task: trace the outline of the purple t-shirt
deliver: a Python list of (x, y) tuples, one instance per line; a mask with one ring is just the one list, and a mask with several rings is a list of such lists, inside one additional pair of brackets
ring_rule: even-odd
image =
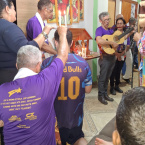
[(101, 36), (102, 37), (104, 35), (111, 35), (115, 32), (113, 31), (115, 30), (111, 29), (106, 30), (101, 26), (96, 29), (95, 38), (95, 40), (97, 36)]
[[(101, 36), (102, 37), (104, 35), (111, 35), (115, 32), (113, 31), (115, 30), (111, 29), (106, 30), (101, 26), (96, 29), (95, 37), (95, 41), (97, 36)], [(101, 51), (100, 49), (100, 53), (103, 53)]]
[[(30, 41), (36, 38), (42, 31), (41, 25), (36, 16), (35, 16), (30, 19), (29, 20), (26, 27), (27, 35), (27, 39)], [(47, 41), (44, 42), (48, 43), (48, 39)], [(45, 22), (44, 25), (45, 27)]]
[(27, 34), (27, 38), (29, 41), (35, 39), (42, 31), (42, 30), (41, 26), (36, 16), (35, 16), (30, 19), (29, 20), (26, 27)]
[(18, 79), (14, 81), (4, 84), (0, 86), (0, 120), (4, 120), (4, 141), (6, 145), (43, 145), (56, 145), (55, 136), (55, 118), (54, 103), (62, 76), (63, 70), (63, 65), (62, 61), (58, 58), (56, 58), (49, 67), (40, 72), (38, 75), (31, 76), (24, 78)]

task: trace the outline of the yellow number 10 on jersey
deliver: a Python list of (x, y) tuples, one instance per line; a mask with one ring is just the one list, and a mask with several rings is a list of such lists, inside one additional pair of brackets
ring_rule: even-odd
[[(80, 79), (76, 76), (71, 77), (68, 81), (68, 97), (73, 100), (74, 100), (79, 96), (80, 86)], [(60, 87), (60, 92), (61, 96), (58, 97), (58, 100), (67, 100), (67, 96), (65, 96), (64, 92), (65, 94), (65, 78), (63, 77), (60, 84), (61, 89)], [(74, 90), (75, 93), (73, 95), (73, 91), (75, 88), (75, 92)], [(73, 87), (73, 83), (75, 83), (75, 87)]]

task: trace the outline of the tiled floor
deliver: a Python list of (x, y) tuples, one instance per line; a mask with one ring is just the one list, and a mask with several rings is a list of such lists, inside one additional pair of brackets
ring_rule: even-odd
[[(114, 96), (112, 95), (108, 95), (113, 98), (114, 98), (115, 101), (113, 102), (108, 102), (108, 105), (104, 105), (99, 102), (97, 97), (98, 93), (98, 89), (97, 85), (95, 85), (92, 90), (90, 94), (86, 94), (86, 96), (84, 106), (84, 116), (83, 129), (85, 136), (86, 140), (89, 142), (93, 137), (93, 136), (97, 135), (106, 124), (115, 116), (116, 110), (120, 101), (122, 94), (118, 93)], [(120, 88), (125, 92), (126, 91), (130, 89), (131, 89), (131, 85), (129, 85), (123, 80), (121, 80)], [(138, 73), (136, 72), (134, 72), (134, 86), (132, 87), (137, 87), (138, 85)], [(109, 92), (109, 87), (108, 89), (108, 94)]]
[[(83, 130), (85, 134), (85, 137), (88, 142), (93, 138), (93, 136), (97, 135), (106, 124), (115, 116), (118, 105), (122, 96), (122, 94), (120, 93), (115, 94), (117, 95), (108, 95), (113, 98), (114, 98), (114, 101), (112, 102), (108, 102), (108, 105), (104, 105), (99, 102), (97, 97), (98, 95), (98, 87), (94, 86), (90, 94), (86, 94), (86, 96), (84, 106), (84, 115)], [(124, 80), (121, 80), (120, 88), (124, 91), (124, 92), (130, 89), (131, 89), (131, 85), (127, 84)], [(136, 72), (134, 72), (134, 82), (133, 87), (137, 87), (138, 85), (138, 73)], [(109, 87), (108, 89), (108, 94), (109, 92)]]

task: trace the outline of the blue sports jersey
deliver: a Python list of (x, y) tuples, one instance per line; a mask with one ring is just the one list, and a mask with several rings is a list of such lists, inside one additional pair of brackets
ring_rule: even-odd
[[(89, 66), (87, 62), (81, 57), (77, 55), (73, 54), (69, 54), (68, 57), (68, 59), (65, 66), (63, 70), (63, 74), (62, 78), (57, 95), (57, 96), (55, 100), (55, 110), (59, 128), (63, 127), (71, 129), (72, 128), (78, 126), (82, 123), (83, 119), (83, 106), (85, 95), (85, 86), (89, 86), (92, 85), (92, 80), (91, 71)], [(45, 67), (49, 66), (56, 56), (53, 56), (43, 61), (42, 65), (42, 69), (47, 68)]]

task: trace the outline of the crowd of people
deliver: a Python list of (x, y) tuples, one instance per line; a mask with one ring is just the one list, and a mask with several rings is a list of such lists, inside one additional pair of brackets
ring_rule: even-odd
[[(62, 145), (66, 145), (67, 143), (75, 145), (87, 145), (82, 129), (83, 123), (83, 106), (85, 97), (85, 93), (90, 93), (92, 88), (92, 74), (88, 63), (80, 56), (69, 52), (72, 44), (72, 32), (63, 26), (59, 26), (55, 32), (54, 37), (56, 50), (54, 50), (51, 44), (48, 40), (48, 36), (53, 27), (44, 24), (44, 20), (52, 17), (53, 11), (51, 0), (40, 0), (38, 3), (38, 11), (35, 16), (30, 19), (29, 20), (26, 27), (27, 33), (27, 38), (18, 26), (13, 23), (16, 19), (16, 11), (12, 0), (0, 0), (0, 7), (0, 64), (0, 121), (1, 145), (56, 145), (55, 132), (55, 123), (57, 118), (60, 137)], [(118, 107), (116, 115), (116, 129), (113, 133), (113, 139), (111, 143), (97, 138), (94, 144), (99, 145), (107, 145), (111, 144), (118, 145), (144, 145), (145, 143), (144, 135), (145, 131), (144, 127), (145, 89), (145, 80), (144, 50), (145, 42), (144, 40), (145, 36), (141, 37), (139, 33), (134, 34), (134, 30), (124, 36), (123, 35), (124, 42), (120, 44), (113, 41), (106, 41), (102, 36), (107, 35), (111, 35), (118, 30), (121, 34), (125, 32), (128, 27), (122, 15), (120, 14), (116, 16), (116, 21), (115, 25), (109, 28), (110, 17), (108, 12), (102, 12), (99, 16), (101, 26), (96, 29), (95, 38), (96, 42), (99, 46), (100, 50), (99, 67), (100, 65), (100, 75), (98, 81), (98, 99), (102, 104), (107, 105), (109, 101), (115, 101), (107, 93), (109, 78), (110, 80), (110, 93), (116, 96), (116, 92), (123, 93), (119, 86), (120, 82), (120, 76), (123, 65), (126, 61), (126, 73), (122, 78), (127, 81), (131, 75), (130, 68), (132, 64), (132, 55), (130, 47), (133, 42), (132, 40), (136, 41), (137, 45), (134, 44), (134, 48), (138, 49), (142, 56), (140, 70), (141, 79), (140, 83), (142, 87), (138, 87), (130, 90), (123, 94), (122, 99)], [(115, 50), (111, 55), (104, 51), (104, 46), (109, 46)], [(136, 18), (130, 18), (129, 23), (130, 27), (135, 27), (136, 23)], [(46, 59), (45, 55), (46, 52), (54, 55)]]

